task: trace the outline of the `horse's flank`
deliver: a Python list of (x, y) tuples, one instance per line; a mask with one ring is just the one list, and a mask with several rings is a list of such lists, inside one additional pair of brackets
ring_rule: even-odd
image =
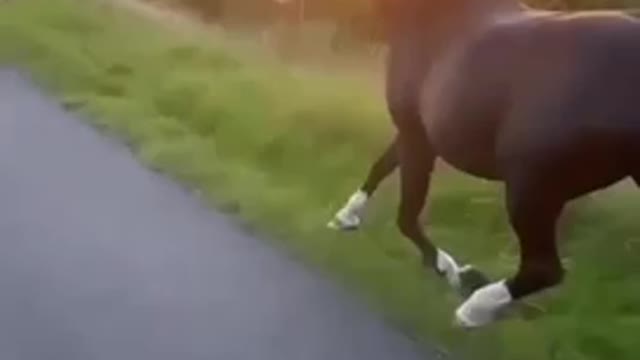
[[(640, 83), (640, 73), (635, 68), (640, 62), (640, 22), (622, 12), (604, 11), (565, 12), (536, 10), (525, 7), (503, 6), (509, 2), (497, 1), (496, 11), (483, 11), (473, 18), (463, 11), (458, 19), (449, 11), (451, 29), (458, 29), (447, 34), (442, 46), (430, 52), (431, 58), (425, 74), (420, 102), (422, 118), (434, 147), (442, 158), (455, 167), (471, 174), (490, 179), (501, 179), (501, 159), (525, 151), (526, 139), (536, 132), (552, 140), (554, 133), (554, 121), (568, 122), (563, 127), (611, 126), (613, 130), (621, 123), (637, 123), (635, 118), (614, 120), (598, 118), (597, 114), (625, 113), (621, 109), (628, 108), (630, 91), (629, 83)], [(541, 109), (535, 112), (539, 116), (549, 115), (548, 119), (536, 119), (525, 124), (507, 121), (519, 113), (525, 113), (535, 106), (548, 106), (548, 115)], [(554, 107), (567, 112), (564, 118), (552, 113)], [(589, 91), (580, 88), (585, 82), (589, 81)], [(607, 59), (612, 56), (616, 57), (615, 67)], [(598, 99), (598, 94), (610, 94), (605, 98)]]

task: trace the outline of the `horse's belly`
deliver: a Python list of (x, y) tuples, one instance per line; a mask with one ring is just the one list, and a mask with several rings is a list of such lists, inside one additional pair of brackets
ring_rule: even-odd
[(439, 157), (448, 164), (461, 171), (477, 177), (493, 180), (499, 180), (500, 178), (496, 160), (495, 146), (495, 142), (492, 136), (488, 136), (482, 133), (474, 133), (466, 129), (458, 129), (458, 131), (437, 126), (433, 126), (429, 131), (429, 135), (431, 142)]
[(457, 169), (475, 176), (495, 180), (499, 179), (499, 173), (496, 163), (496, 136), (501, 114), (500, 108), (497, 102), (472, 90), (465, 82), (466, 90), (449, 92), (442, 88), (437, 88), (438, 95), (432, 96), (426, 92), (422, 105), (422, 118), (432, 145), (440, 158)]
[(499, 68), (489, 51), (464, 51), (453, 49), (448, 55), (434, 64), (423, 86), (420, 98), (420, 108), (421, 116), (431, 142), (438, 156), (444, 161), (460, 171), (482, 178), (494, 180), (500, 179), (498, 168), (496, 162), (496, 134), (505, 111), (504, 104), (507, 89)]

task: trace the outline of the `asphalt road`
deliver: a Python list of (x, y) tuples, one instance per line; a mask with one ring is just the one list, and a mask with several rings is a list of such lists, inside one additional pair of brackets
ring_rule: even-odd
[(179, 186), (140, 166), (123, 146), (102, 136), (44, 95), (26, 77), (11, 69), (0, 72), (0, 360), (379, 360), (436, 359), (432, 352), (419, 347), (361, 304), (321, 276), (270, 248), (266, 243), (239, 230), (226, 216), (207, 209)]

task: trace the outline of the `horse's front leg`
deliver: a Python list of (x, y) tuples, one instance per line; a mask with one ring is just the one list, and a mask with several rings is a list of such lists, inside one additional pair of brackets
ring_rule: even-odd
[(400, 203), (397, 220), (397, 225), (402, 234), (413, 242), (420, 251), (425, 265), (435, 270), (437, 274), (444, 277), (452, 288), (464, 296), (487, 284), (488, 280), (485, 276), (470, 266), (461, 267), (450, 254), (435, 246), (422, 229), (419, 218), (426, 202), (430, 186), (430, 182), (436, 158), (436, 154), (430, 143), (426, 132), (419, 118), (413, 118), (405, 112), (404, 115), (394, 114), (394, 119), (398, 128), (397, 151), (400, 171), (401, 185)]
[[(565, 201), (561, 199), (553, 189), (553, 185), (532, 174), (523, 174), (507, 180), (507, 205), (511, 224), (519, 240), (520, 250), (520, 267), (515, 277), (488, 285), (478, 290), (463, 304), (456, 310), (456, 320), (460, 325), (471, 328), (486, 325), (494, 321), (515, 301), (558, 284), (562, 281), (564, 271), (558, 254), (556, 240), (556, 224), (564, 206)], [(549, 172), (540, 171), (536, 174), (544, 174)]]
[(393, 142), (389, 145), (379, 158), (374, 163), (371, 167), (365, 181), (349, 198), (344, 205), (334, 216), (328, 225), (330, 228), (338, 230), (356, 230), (361, 224), (362, 216), (368, 201), (377, 189), (381, 182), (387, 177), (396, 169), (398, 164), (396, 150), (396, 145), (397, 139), (394, 138)]
[[(397, 217), (397, 225), (401, 233), (413, 242), (421, 253), (425, 264), (438, 270), (438, 250), (425, 233), (423, 232), (419, 217), (426, 203), (436, 156), (429, 142), (427, 135), (419, 119), (412, 120), (404, 119), (395, 120), (399, 129), (398, 135), (397, 152), (400, 171), (400, 202)], [(452, 259), (448, 262), (457, 267)]]

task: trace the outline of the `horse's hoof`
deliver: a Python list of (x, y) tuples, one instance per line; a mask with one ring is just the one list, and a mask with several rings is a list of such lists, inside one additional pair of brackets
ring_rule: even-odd
[(512, 303), (512, 298), (508, 290), (504, 281), (502, 281), (485, 286), (472, 294), (455, 312), (455, 324), (466, 329), (472, 329), (482, 327), (490, 324), (501, 318), (503, 313)]
[(349, 217), (341, 217), (337, 216), (326, 225), (330, 229), (338, 231), (353, 231), (357, 230), (360, 226), (361, 222), (359, 218), (355, 216)]
[(435, 263), (431, 264), (432, 260), (425, 256), (424, 260), (425, 266), (433, 266), (437, 274), (445, 279), (451, 288), (458, 291), (460, 287), (460, 276), (459, 278), (460, 269), (459, 265), (451, 255), (441, 249), (437, 249), (437, 254), (435, 258)]
[(479, 328), (479, 326), (475, 326), (473, 322), (466, 318), (461, 314), (456, 313), (455, 317), (454, 315), (453, 326), (457, 327), (467, 331), (474, 330)]
[(469, 297), (477, 290), (481, 288), (490, 284), (491, 282), (490, 278), (483, 273), (477, 269), (470, 265), (466, 265), (460, 269), (458, 273), (459, 281), (459, 291), (461, 296), (465, 299)]
[(352, 195), (342, 209), (341, 209), (335, 214), (333, 219), (327, 224), (328, 228), (335, 230), (350, 231), (358, 229), (361, 223), (361, 216), (369, 196), (363, 190), (358, 190)]

